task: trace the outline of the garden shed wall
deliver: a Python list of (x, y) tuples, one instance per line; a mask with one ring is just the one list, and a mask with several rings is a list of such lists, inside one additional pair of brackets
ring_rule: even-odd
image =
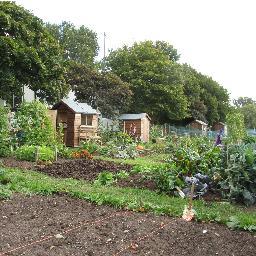
[(135, 137), (142, 140), (142, 141), (147, 142), (149, 141), (150, 120), (150, 117), (145, 113), (141, 113), (139, 114), (124, 114), (119, 117), (119, 120), (121, 120), (121, 127), (122, 131), (127, 133), (130, 134), (134, 132), (135, 130)]
[[(53, 109), (57, 110), (57, 127), (59, 127), (61, 123), (63, 126), (64, 138), (64, 142), (66, 146), (75, 147), (79, 147), (81, 139), (84, 139), (92, 137), (96, 135), (98, 127), (98, 115), (96, 110), (94, 110), (88, 105), (84, 103), (79, 103), (72, 101), (61, 101), (53, 106)], [(82, 125), (82, 118), (86, 117), (85, 120), (90, 119), (90, 125)]]

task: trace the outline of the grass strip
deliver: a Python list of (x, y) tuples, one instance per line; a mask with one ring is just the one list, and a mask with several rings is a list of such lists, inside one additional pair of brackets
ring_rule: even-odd
[[(5, 177), (9, 182), (5, 185), (0, 185), (0, 196), (1, 190), (17, 192), (28, 194), (35, 194), (50, 195), (59, 192), (66, 193), (73, 197), (88, 200), (99, 205), (105, 204), (120, 208), (144, 212), (149, 211), (158, 214), (162, 214), (175, 217), (181, 217), (183, 212), (184, 207), (187, 203), (186, 199), (156, 193), (145, 189), (123, 188), (111, 186), (97, 186), (83, 180), (67, 179), (62, 179), (54, 178), (38, 172), (15, 169), (6, 169)], [(194, 208), (196, 211), (196, 218), (198, 221), (215, 222), (227, 225), (232, 228), (242, 229), (256, 232), (256, 213), (241, 207), (225, 202), (206, 203), (200, 200), (194, 200)]]

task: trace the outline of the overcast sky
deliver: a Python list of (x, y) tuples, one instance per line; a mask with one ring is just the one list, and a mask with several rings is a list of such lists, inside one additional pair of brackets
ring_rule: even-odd
[(106, 32), (106, 49), (115, 49), (126, 44), (131, 45), (134, 41), (151, 40), (164, 40), (173, 45), (181, 55), (180, 62), (189, 64), (202, 73), (211, 77), (229, 90), (231, 97), (246, 96), (256, 99), (256, 74), (255, 70), (256, 52), (256, 35), (255, 31), (256, 19), (256, 0), (250, 0), (74, 0), (70, 1), (64, 0), (17, 0), (16, 2), (32, 12), (46, 22), (59, 23), (64, 20), (69, 21), (77, 25), (84, 25), (97, 33), (101, 50), (100, 57), (103, 53), (103, 33)]

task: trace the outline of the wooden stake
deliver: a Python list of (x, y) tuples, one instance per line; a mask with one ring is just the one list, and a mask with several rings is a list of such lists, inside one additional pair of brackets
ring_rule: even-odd
[(39, 148), (40, 147), (36, 146), (35, 159), (36, 164), (37, 163), (39, 159)]
[(58, 159), (58, 149), (56, 145), (55, 147), (55, 161), (59, 160)]
[(194, 191), (195, 187), (195, 183), (193, 181), (191, 188), (190, 196), (189, 201), (189, 205), (188, 209), (191, 210), (192, 210), (193, 200)]

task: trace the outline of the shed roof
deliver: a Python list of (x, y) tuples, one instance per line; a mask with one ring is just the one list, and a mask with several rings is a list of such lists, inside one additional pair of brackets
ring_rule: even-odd
[(203, 125), (207, 126), (208, 124), (200, 120), (194, 120), (194, 122), (196, 122), (202, 125)]
[(214, 125), (219, 124), (225, 126), (226, 124), (222, 122), (217, 122), (215, 123), (214, 124)]
[(124, 114), (120, 115), (118, 119), (123, 120), (139, 120), (143, 118), (148, 118), (150, 121), (150, 118), (147, 113), (140, 113), (138, 114)]
[(58, 107), (62, 104), (64, 104), (72, 110), (72, 111), (76, 113), (91, 114), (98, 114), (97, 110), (93, 109), (91, 106), (86, 103), (79, 103), (73, 100), (69, 99), (64, 99), (54, 105), (52, 108), (53, 109), (58, 109)]

